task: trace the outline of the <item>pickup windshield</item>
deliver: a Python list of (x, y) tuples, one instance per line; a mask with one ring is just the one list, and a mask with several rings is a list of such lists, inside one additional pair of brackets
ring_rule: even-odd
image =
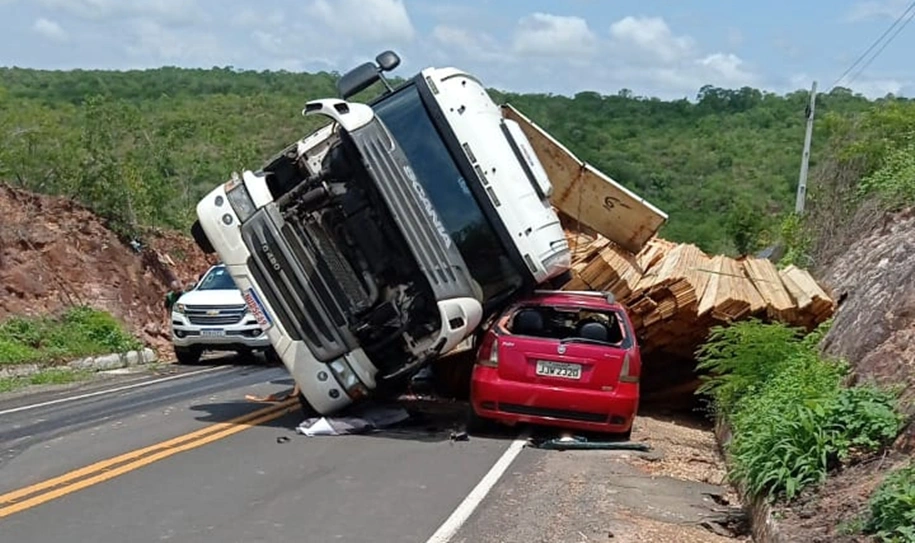
[(417, 177), (440, 215), (442, 221), (456, 244), (474, 279), (481, 288), (484, 302), (513, 291), (522, 285), (523, 280), (511, 262), (495, 233), (483, 213), (429, 115), (415, 86), (411, 84), (380, 100), (372, 107), (400, 145)]
[(201, 280), (195, 290), (235, 290), (237, 287), (228, 271), (223, 266), (212, 270)]

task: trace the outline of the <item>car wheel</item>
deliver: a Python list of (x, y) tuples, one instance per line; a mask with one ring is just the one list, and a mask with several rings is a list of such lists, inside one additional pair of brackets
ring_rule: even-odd
[(477, 414), (472, 405), (468, 405), (465, 429), (470, 434), (479, 434), (488, 432), (493, 430), (494, 424), (491, 420), (482, 417)]
[(202, 354), (202, 349), (195, 347), (175, 347), (174, 351), (179, 364), (186, 365), (193, 365), (198, 363)]

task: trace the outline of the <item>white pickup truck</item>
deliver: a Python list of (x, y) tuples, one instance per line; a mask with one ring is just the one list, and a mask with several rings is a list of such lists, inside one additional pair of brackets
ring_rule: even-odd
[(192, 289), (181, 295), (172, 308), (171, 318), (173, 347), (179, 363), (186, 364), (196, 363), (204, 351), (235, 351), (241, 354), (250, 354), (256, 351), (264, 351), (268, 358), (272, 357), (272, 343), (256, 319), (249, 311), (241, 293), (225, 266), (220, 264), (210, 268)]

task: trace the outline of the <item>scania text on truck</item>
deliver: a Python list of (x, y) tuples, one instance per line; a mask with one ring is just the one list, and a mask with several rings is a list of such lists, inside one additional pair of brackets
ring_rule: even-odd
[[(256, 171), (246, 170), (211, 191), (198, 204), (193, 234), (202, 248), (218, 253), (301, 391), (304, 404), (322, 414), (331, 413), (378, 390), (397, 390), (411, 375), (473, 334), (483, 319), (524, 292), (568, 273), (571, 253), (558, 217), (550, 205), (551, 183), (518, 123), (504, 117), (479, 80), (457, 68), (427, 68), (393, 89), (382, 74), (399, 66), (398, 55), (388, 51), (342, 76), (336, 86), (341, 97), (308, 101), (302, 115), (327, 117), (329, 123), (283, 150)], [(386, 90), (366, 104), (347, 100), (381, 80)]]

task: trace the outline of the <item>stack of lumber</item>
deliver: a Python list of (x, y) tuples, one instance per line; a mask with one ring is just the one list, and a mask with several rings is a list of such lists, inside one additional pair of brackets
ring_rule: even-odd
[(811, 329), (831, 316), (835, 308), (834, 302), (821, 286), (805, 270), (792, 266), (780, 270), (769, 260), (751, 257), (732, 258), (721, 255), (709, 256), (693, 245), (673, 243), (656, 237), (647, 242), (638, 254), (632, 254), (597, 234), (580, 234), (572, 228), (566, 228), (573, 251), (572, 280), (562, 288), (569, 290), (597, 290), (611, 292), (627, 309), (640, 337), (643, 354), (656, 354), (691, 360), (696, 349), (706, 338), (711, 327), (744, 319), (757, 318)]

